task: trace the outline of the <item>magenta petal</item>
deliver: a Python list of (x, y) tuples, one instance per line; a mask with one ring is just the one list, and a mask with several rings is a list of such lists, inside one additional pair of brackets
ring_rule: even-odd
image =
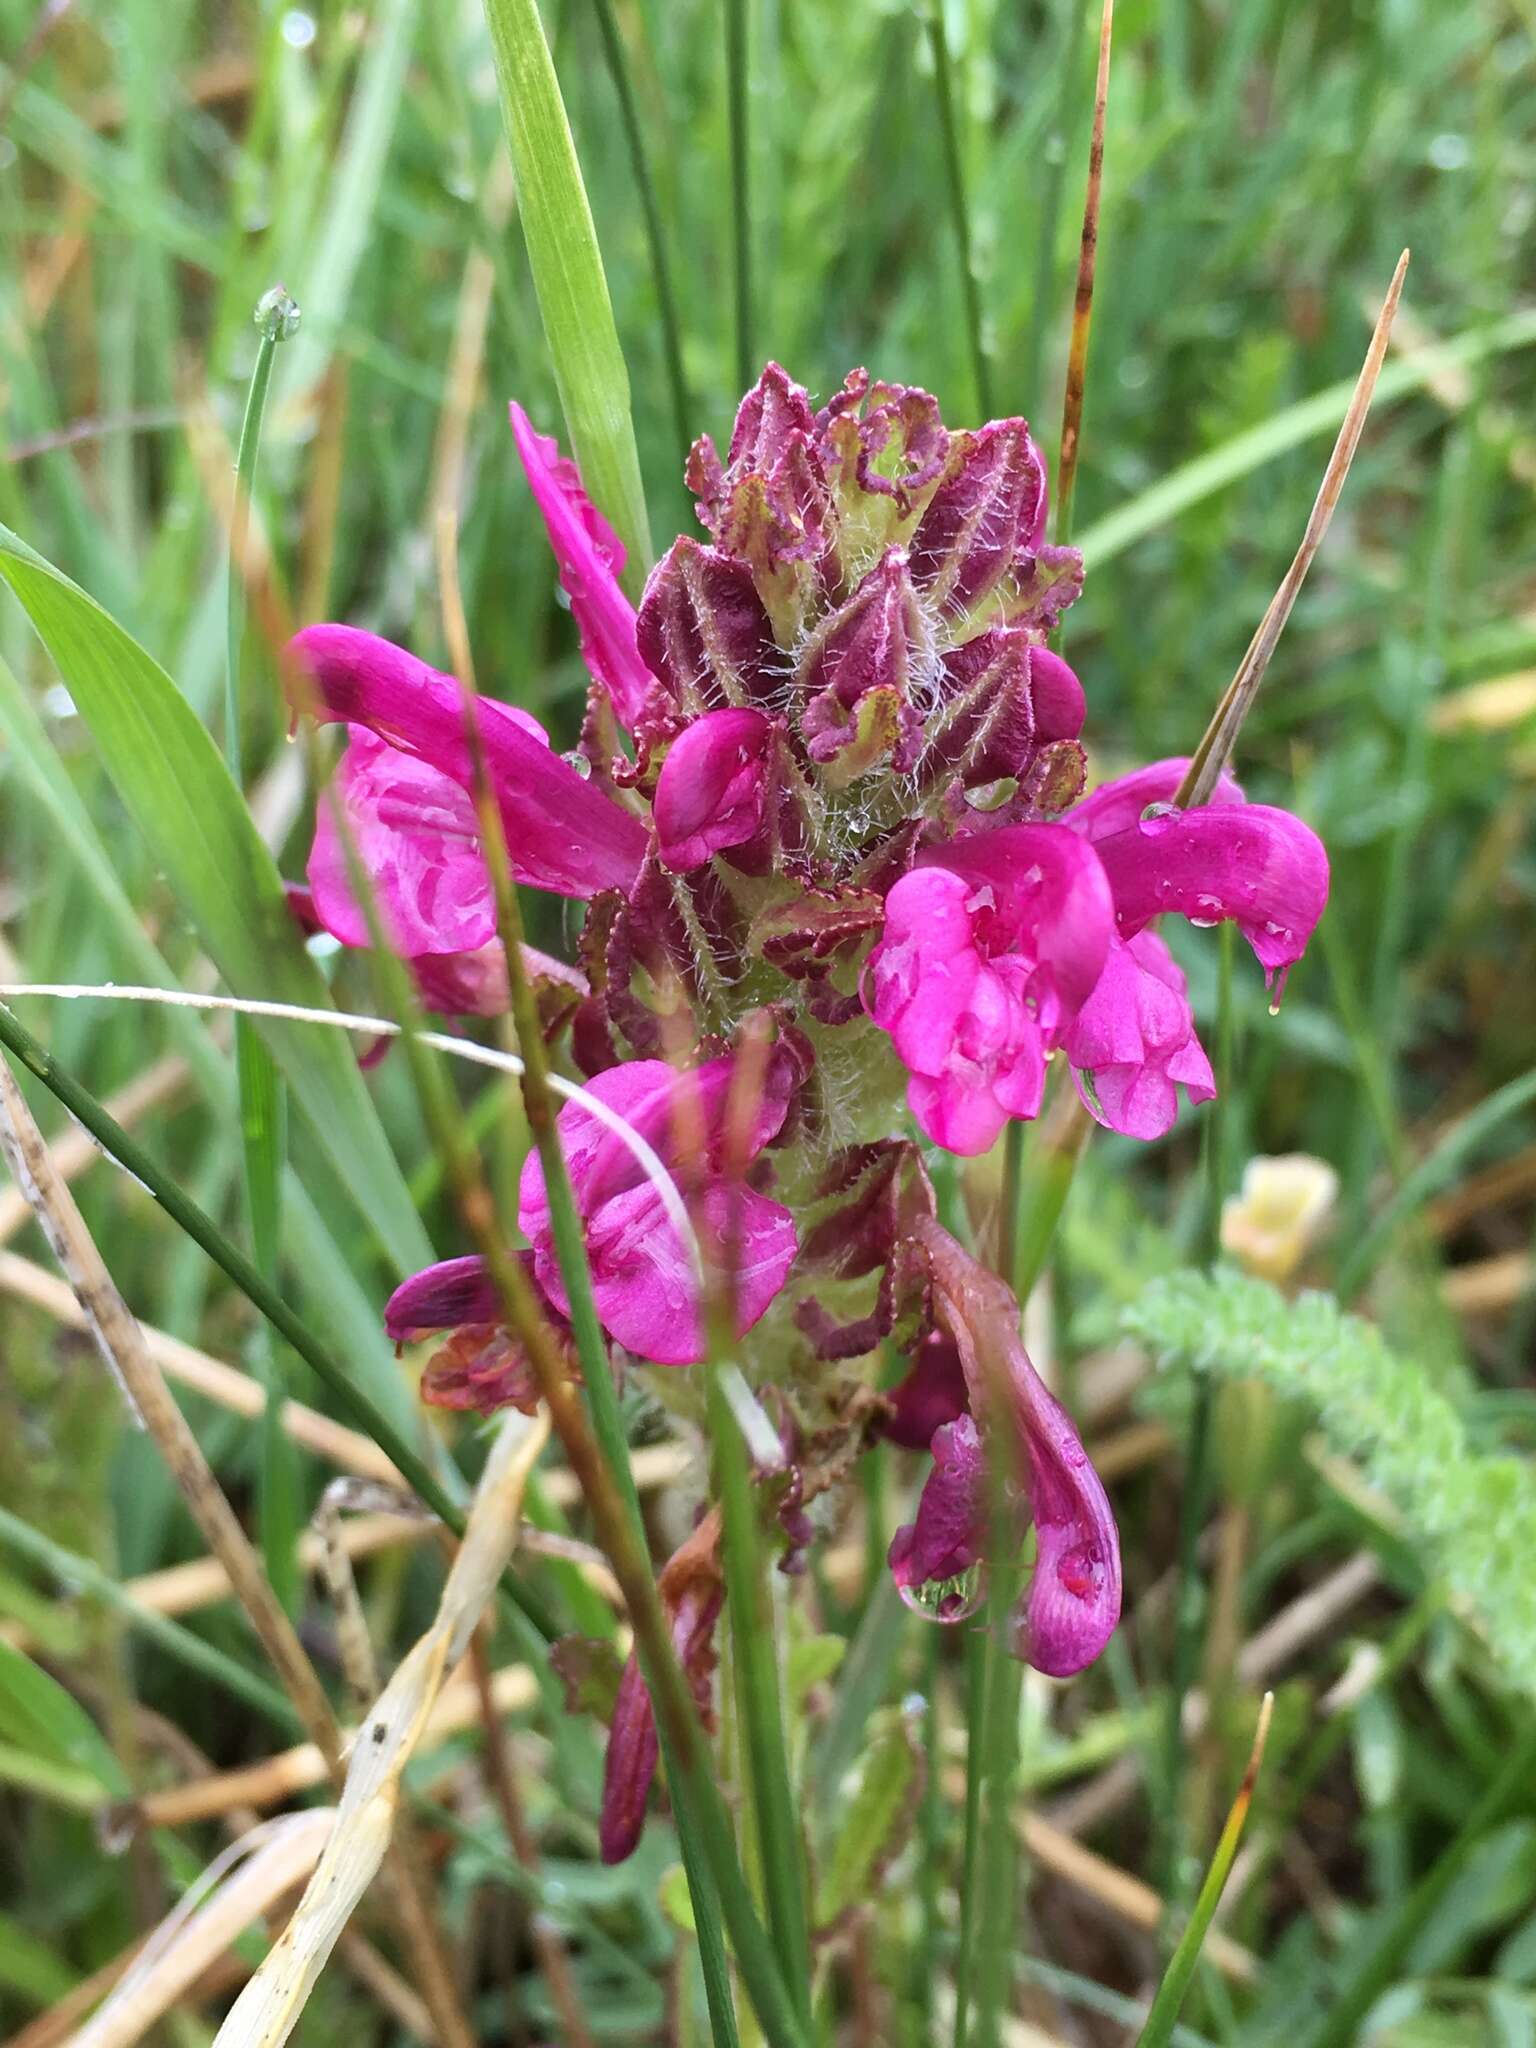
[[(956, 1579), (978, 1562), (987, 1538), (985, 1460), (976, 1424), (968, 1414), (938, 1428), (930, 1443), (935, 1464), (924, 1486), (914, 1522), (898, 1529), (889, 1549), (888, 1563), (898, 1588), (907, 1594), (933, 1583)], [(939, 1621), (960, 1621), (973, 1606), (964, 1596), (954, 1596), (943, 1606), (930, 1610)]]
[(1039, 1112), (1046, 1054), (1055, 1047), (1098, 980), (1113, 931), (1109, 886), (1094, 850), (1075, 834), (1053, 825), (1018, 825), (971, 836), (922, 853), (917, 867), (893, 885), (887, 898), (884, 932), (866, 968), (862, 998), (874, 1021), (887, 1031), (910, 1076), (908, 1103), (924, 1134), (947, 1149), (969, 1157), (990, 1147), (1010, 1116), (1031, 1117)]
[[(517, 880), (583, 899), (609, 887), (632, 888), (645, 858), (647, 835), (642, 823), (585, 780), (540, 738), (536, 720), (483, 697), (476, 706), (489, 774), (506, 831), (512, 868)], [(317, 625), (298, 633), (290, 647), (316, 685), (317, 701), (301, 705), (319, 716), (367, 728), (390, 746), (429, 765), (467, 792), (475, 787), (472, 758), (465, 731), (465, 705), (459, 684), (400, 648), (369, 633), (341, 625)]]
[(1200, 924), (1236, 920), (1270, 979), (1301, 957), (1326, 904), (1330, 876), (1326, 853), (1315, 833), (1291, 813), (1267, 806), (1247, 804), (1200, 808), (1156, 816), (1095, 842), (1114, 893), (1117, 925), (1123, 938), (1131, 938), (1160, 913), (1177, 912)]
[(1194, 1029), (1184, 977), (1162, 940), (1146, 929), (1127, 942), (1115, 940), (1099, 982), (1066, 1038), (1066, 1054), (1079, 1074), (1080, 1093), (1099, 1122), (1123, 1134), (1147, 1141), (1160, 1137), (1172, 1127), (1178, 1112), (1178, 1084), (1183, 1083), (1192, 1102), (1207, 1100), (1215, 1094), (1214, 1076)]
[(439, 1262), (409, 1277), (396, 1288), (385, 1307), (384, 1319), (387, 1335), (396, 1343), (407, 1342), (426, 1333), (471, 1324), (500, 1323), (503, 1314), (500, 1294), (482, 1257), (474, 1255)]
[[(1102, 784), (1073, 806), (1063, 821), (1093, 843), (1136, 826), (1150, 807), (1171, 805), (1190, 765), (1189, 757), (1172, 757), (1149, 764), (1133, 773)], [(1207, 804), (1211, 809), (1245, 802), (1241, 787), (1224, 772)]]
[(915, 1451), (929, 1448), (936, 1428), (953, 1421), (968, 1410), (968, 1392), (958, 1352), (952, 1341), (936, 1333), (927, 1337), (912, 1356), (910, 1368), (902, 1380), (886, 1394), (893, 1412), (881, 1426), (882, 1434), (898, 1445)]
[(575, 462), (561, 458), (556, 439), (536, 433), (522, 407), (513, 400), (509, 408), (514, 439), (535, 501), (543, 518), (578, 629), (583, 657), (591, 673), (607, 687), (620, 723), (633, 730), (654, 681), (640, 657), (636, 642), (636, 613), (617, 580), (625, 565), (625, 550), (584, 491)]
[(638, 1845), (643, 1828), (649, 1792), (659, 1758), (659, 1745), (653, 1709), (636, 1657), (630, 1656), (621, 1676), (607, 1747), (599, 1827), (600, 1860), (611, 1865), (627, 1860)]
[(1008, 1455), (1022, 1478), (1036, 1532), (1037, 1556), (1030, 1584), (1013, 1616), (1012, 1651), (1049, 1676), (1068, 1676), (1100, 1654), (1119, 1619), (1121, 1574), (1118, 1534), (1107, 1496), (1069, 1416), (1044, 1386), (1021, 1343), (1019, 1305), (1005, 1284), (987, 1271), (935, 1222), (924, 1218), (913, 1231), (926, 1254), (936, 1315), (958, 1347), (973, 1410), (984, 1431), (1005, 1430), (1012, 1442)]
[(307, 869), (315, 912), (329, 931), (347, 945), (366, 948), (371, 942), (367, 918), (353, 891), (344, 841), (335, 817), (338, 802), (358, 860), (373, 890), (379, 918), (394, 948), (403, 955), (473, 951), (496, 937), (494, 893), (481, 851), (473, 802), (466, 791), (425, 761), (396, 749), (364, 728), (354, 726), (329, 789), (317, 805), (316, 834)]
[(670, 747), (657, 783), (653, 809), (663, 863), (679, 872), (700, 865), (715, 852), (747, 844), (761, 828), (764, 810), (767, 756), (773, 725), (764, 714), (746, 708), (709, 712), (689, 725)]
[(1039, 985), (1032, 989), (1043, 1025), (1055, 1044), (1059, 1021), (1075, 1013), (1097, 982), (1113, 931), (1111, 894), (1098, 858), (1085, 842), (1059, 824), (1020, 824), (978, 834), (920, 854), (920, 864), (944, 867), (972, 882), (978, 938), (989, 955), (1021, 954), (1035, 965)]
[[(704, 1354), (704, 1332), (698, 1290), (686, 1245), (629, 1146), (578, 1102), (560, 1112), (557, 1127), (584, 1226), (599, 1317), (611, 1336), (637, 1355), (664, 1364), (695, 1363)], [(759, 1318), (782, 1286), (797, 1250), (793, 1219), (783, 1207), (749, 1188), (731, 1190), (709, 1176), (720, 1171), (734, 1068), (731, 1056), (680, 1072), (660, 1060), (630, 1062), (598, 1074), (587, 1087), (651, 1143), (666, 1166), (680, 1173), (693, 1192), (695, 1226), (717, 1257), (728, 1238), (738, 1246), (738, 1328), (744, 1331)], [(523, 1168), (518, 1221), (531, 1242), (539, 1285), (563, 1312), (568, 1306), (555, 1257), (541, 1164), (533, 1154)], [(776, 1134), (786, 1114), (791, 1078), (787, 1064), (773, 1060), (754, 1098), (742, 1148), (749, 1160)]]

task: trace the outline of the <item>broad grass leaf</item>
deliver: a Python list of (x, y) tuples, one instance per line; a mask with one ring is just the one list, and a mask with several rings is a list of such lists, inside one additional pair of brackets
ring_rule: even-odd
[[(306, 953), (285, 905), (280, 877), (213, 742), (164, 670), (94, 600), (8, 530), (0, 526), (0, 572), (14, 588), (92, 732), (106, 770), (205, 949), (235, 993), (314, 1007), (330, 1006), (325, 981)], [(259, 1027), (322, 1148), (393, 1263), (403, 1271), (429, 1261), (430, 1247), (344, 1035), (264, 1018)]]

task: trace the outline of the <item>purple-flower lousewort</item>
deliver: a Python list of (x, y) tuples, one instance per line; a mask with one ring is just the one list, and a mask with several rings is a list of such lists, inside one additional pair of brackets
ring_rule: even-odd
[[(1112, 1131), (1152, 1140), (1215, 1088), (1179, 969), (1155, 927), (1161, 915), (1237, 923), (1277, 992), (1324, 910), (1329, 868), (1319, 839), (1286, 811), (1250, 803), (1225, 775), (1204, 807), (1174, 805), (1188, 762), (1164, 760), (1087, 792), (1081, 684), (1046, 641), (1082, 586), (1080, 556), (1045, 543), (1047, 467), (1022, 418), (950, 432), (931, 394), (853, 374), (824, 408), (773, 364), (742, 402), (725, 459), (706, 436), (687, 468), (706, 538), (679, 537), (650, 575), (637, 612), (622, 591), (623, 551), (556, 447), (513, 405), (513, 437), (553, 546), (592, 682), (579, 747), (563, 757), (528, 713), (480, 701), (480, 741), (517, 881), (587, 903), (577, 963), (526, 954), (551, 1039), (561, 1033), (589, 1091), (648, 1140), (687, 1198), (706, 1255), (728, 1268), (743, 1365), (782, 1429), (779, 1512), (794, 1563), (810, 1529), (804, 1510), (879, 1432), (932, 1456), (915, 1521), (893, 1541), (889, 1563), (907, 1599), (941, 1621), (970, 1614), (999, 1521), (987, 1479), (988, 1438), (1005, 1462), (1020, 1543), (1033, 1524), (1037, 1560), (1014, 1619), (1014, 1649), (1044, 1672), (1067, 1675), (1098, 1655), (1119, 1617), (1120, 1569), (1114, 1520), (1076, 1431), (1025, 1355), (1014, 1297), (939, 1225), (922, 1149), (904, 1127), (903, 1105), (930, 1145), (972, 1156), (1040, 1109), (1048, 1061), (1062, 1057), (1089, 1112)], [(317, 625), (296, 639), (312, 712), (348, 727), (332, 802), (322, 803), (299, 913), (352, 947), (370, 943), (348, 861), (361, 861), (382, 923), (432, 1009), (467, 1016), (505, 1009), (508, 977), (472, 794), (476, 778), (460, 685), (404, 650), (348, 626)], [(602, 1323), (618, 1358), (677, 1368), (704, 1358), (706, 1317), (688, 1247), (630, 1146), (579, 1102), (559, 1115)], [(387, 1306), (392, 1336), (453, 1333), (426, 1370), (426, 1398), (483, 1411), (536, 1394), (480, 1261), (459, 1257), (407, 1280)], [(662, 1575), (681, 1653), (706, 1707), (720, 1589), (711, 1516)], [(648, 1700), (632, 1669), (614, 1717), (603, 1852), (633, 1847), (656, 1754)], [(559, 1326), (568, 1306), (554, 1254), (542, 1170), (530, 1157), (519, 1190), (526, 1265)], [(885, 1342), (911, 1355), (909, 1378), (885, 1400), (870, 1391), (870, 1355)]]

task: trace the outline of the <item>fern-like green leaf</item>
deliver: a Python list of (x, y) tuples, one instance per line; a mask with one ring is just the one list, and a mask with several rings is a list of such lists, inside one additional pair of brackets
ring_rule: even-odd
[(1126, 1315), (1126, 1327), (1167, 1366), (1260, 1380), (1314, 1412), (1331, 1446), (1358, 1462), (1372, 1484), (1396, 1505), (1438, 1574), (1480, 1617), (1487, 1639), (1525, 1690), (1536, 1692), (1536, 1578), (1529, 1565), (1536, 1552), (1536, 1474), (1528, 1460), (1474, 1450), (1456, 1409), (1416, 1362), (1393, 1353), (1374, 1326), (1341, 1310), (1333, 1297), (1312, 1292), (1290, 1300), (1266, 1284), (1226, 1269), (1207, 1276), (1188, 1272), (1155, 1281)]

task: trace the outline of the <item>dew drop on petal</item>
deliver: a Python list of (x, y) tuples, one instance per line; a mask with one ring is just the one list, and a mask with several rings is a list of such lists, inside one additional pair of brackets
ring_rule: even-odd
[(926, 1581), (921, 1584), (898, 1587), (901, 1599), (913, 1613), (926, 1620), (945, 1625), (954, 1625), (967, 1619), (978, 1610), (985, 1592), (986, 1576), (984, 1566), (977, 1562), (953, 1577)]
[(1057, 1578), (1064, 1590), (1078, 1599), (1086, 1599), (1096, 1594), (1102, 1587), (1105, 1574), (1104, 1559), (1096, 1545), (1082, 1544), (1073, 1547), (1063, 1553), (1056, 1565)]
[(1150, 836), (1166, 830), (1169, 824), (1180, 816), (1179, 807), (1167, 802), (1153, 802), (1142, 811), (1139, 823)]

